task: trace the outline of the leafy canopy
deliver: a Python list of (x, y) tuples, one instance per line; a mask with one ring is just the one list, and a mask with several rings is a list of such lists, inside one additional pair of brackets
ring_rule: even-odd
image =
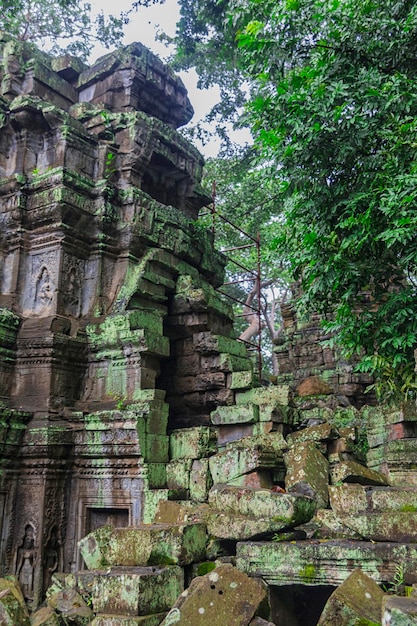
[(268, 177), (273, 167), (282, 191), (278, 204), (283, 227), (271, 246), (287, 257), (294, 278), (302, 284), (303, 296), (298, 305), (329, 315), (329, 325), (346, 354), (363, 354), (362, 368), (374, 370), (391, 389), (407, 393), (416, 388), (412, 355), (417, 343), (417, 154), (417, 91), (415, 85), (417, 66), (417, 4), (412, 0), (226, 0), (190, 3), (181, 0), (183, 20), (179, 23), (176, 41), (178, 47), (177, 62), (184, 67), (194, 63), (205, 84), (219, 81), (224, 87), (245, 79), (249, 93), (244, 120), (255, 135), (258, 166), (267, 163)]
[(47, 46), (52, 53), (59, 54), (65, 52), (78, 56), (85, 60), (96, 42), (100, 42), (107, 47), (120, 44), (123, 36), (123, 27), (128, 21), (128, 14), (122, 14), (118, 17), (111, 15), (106, 18), (102, 10), (97, 16), (92, 14), (91, 5), (78, 0), (4, 0), (0, 17), (0, 29), (14, 36), (19, 40), (30, 41)]

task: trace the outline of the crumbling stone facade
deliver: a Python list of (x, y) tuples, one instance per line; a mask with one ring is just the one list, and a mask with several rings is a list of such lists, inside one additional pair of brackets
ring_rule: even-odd
[(209, 201), (200, 186), (203, 158), (175, 129), (189, 120), (193, 112), (182, 81), (140, 44), (133, 44), (87, 67), (71, 57), (52, 59), (27, 43), (17, 42), (5, 35), (0, 38), (0, 415), (1, 432), (0, 519), (1, 575), (16, 574), (28, 605), (38, 605), (54, 572), (74, 571), (82, 566), (76, 541), (104, 523), (123, 527), (152, 519), (157, 502), (167, 498), (168, 431), (183, 426), (208, 424), (212, 409), (233, 402), (232, 373), (247, 371), (251, 381), (251, 365), (241, 345), (230, 337), (232, 326), (231, 311), (215, 291), (223, 280), (224, 260), (213, 248), (211, 235), (193, 225), (200, 208)]

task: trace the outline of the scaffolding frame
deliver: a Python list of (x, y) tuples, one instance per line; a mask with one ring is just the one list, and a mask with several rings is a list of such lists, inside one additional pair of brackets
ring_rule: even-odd
[[(233, 246), (220, 251), (225, 255), (228, 262), (236, 266), (246, 274), (246, 278), (241, 278), (223, 283), (223, 285), (216, 290), (232, 302), (243, 306), (243, 311), (250, 308), (250, 312), (238, 314), (236, 317), (248, 317), (256, 314), (259, 331), (256, 337), (256, 341), (249, 341), (239, 338), (237, 339), (247, 346), (248, 350), (256, 353), (256, 358), (259, 380), (260, 383), (262, 379), (262, 344), (261, 331), (262, 327), (261, 290), (261, 285), (260, 234), (254, 237), (238, 226), (225, 216), (218, 211), (216, 201), (216, 181), (213, 181), (213, 185), (212, 194), (213, 200), (212, 204), (207, 207), (212, 217), (212, 224), (211, 229), (214, 235), (216, 231), (216, 219), (227, 224), (234, 230), (240, 233), (249, 242), (239, 246)], [(256, 291), (255, 305), (239, 299), (224, 291), (223, 288), (229, 285), (246, 283), (249, 281), (253, 281)], [(256, 269), (250, 268), (233, 258), (233, 253), (237, 251), (251, 248), (255, 248), (256, 252)]]

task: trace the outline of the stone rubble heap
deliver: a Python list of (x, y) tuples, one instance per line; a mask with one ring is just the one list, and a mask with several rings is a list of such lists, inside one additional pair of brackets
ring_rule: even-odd
[[(402, 597), (382, 592), (381, 585), (398, 593), (401, 586), (417, 584), (417, 488), (388, 485), (388, 476), (364, 465), (363, 439), (358, 446), (358, 425), (378, 419), (392, 409), (364, 407), (360, 412), (355, 409), (310, 409), (295, 418), (294, 412), (277, 401), (273, 408), (275, 430), (217, 444), (216, 433), (219, 410), (212, 411), (212, 426), (173, 430), (170, 441), (171, 460), (169, 499), (159, 500), (154, 523), (132, 528), (101, 527), (80, 541), (80, 548), (87, 570), (72, 574), (56, 574), (48, 595), (48, 606), (35, 613), (31, 620), (39, 626), (62, 623), (63, 597), (71, 604), (71, 611), (92, 612), (78, 616), (75, 623), (96, 626), (166, 625), (257, 626), (311, 623), (320, 626), (348, 626), (361, 623), (395, 626), (414, 624), (417, 595)], [(323, 585), (329, 588), (328, 600), (313, 621), (301, 622), (274, 597), (274, 590), (296, 584), (313, 589)], [(283, 389), (260, 388), (255, 421), (251, 425), (260, 424), (259, 415), (265, 408), (260, 399), (283, 398)], [(233, 430), (247, 423), (247, 404), (242, 404), (242, 424), (238, 423), (237, 411), (230, 411)], [(290, 412), (291, 421), (305, 426), (284, 436)], [(411, 414), (398, 408), (396, 422)], [(196, 479), (196, 462), (202, 477)], [(230, 617), (225, 619), (223, 611), (230, 611)], [(232, 589), (239, 589), (235, 599)]]

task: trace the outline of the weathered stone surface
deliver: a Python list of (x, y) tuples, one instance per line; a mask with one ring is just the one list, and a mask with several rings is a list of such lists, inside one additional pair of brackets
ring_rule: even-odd
[(32, 615), (30, 621), (31, 626), (60, 626), (60, 619), (58, 615), (51, 606), (47, 606), (40, 609), (33, 614)]
[[(245, 488), (262, 489), (272, 489), (274, 484), (272, 478), (271, 471), (266, 469), (259, 470), (255, 470), (239, 476), (235, 478), (228, 481), (228, 485)], [(276, 468), (274, 466), (272, 473), (275, 473)], [(283, 461), (281, 465), (283, 467)]]
[(351, 482), (366, 485), (387, 485), (387, 478), (382, 474), (366, 467), (354, 461), (345, 461), (331, 468), (330, 472), (332, 484), (336, 484), (339, 482)]
[(186, 564), (203, 559), (205, 554), (206, 538), (206, 532), (204, 524), (177, 524), (173, 525), (157, 524), (149, 524), (131, 528), (119, 528), (103, 527), (89, 534), (79, 542), (80, 551), (89, 570), (107, 566), (143, 566), (157, 564)]
[(253, 385), (254, 379), (253, 373), (250, 369), (250, 371), (235, 371), (231, 373), (230, 378), (230, 384), (229, 382), (230, 389), (242, 389), (249, 388)]
[(24, 599), (17, 580), (15, 577), (0, 578), (0, 623), (4, 626), (30, 626), (29, 615), (25, 604)]
[(215, 425), (221, 425), (240, 424), (253, 423), (259, 421), (259, 405), (249, 403), (246, 405), (239, 405), (219, 407), (211, 413), (211, 422)]
[(107, 614), (97, 615), (90, 624), (90, 626), (159, 626), (167, 613), (162, 613), (138, 617), (130, 617)]
[(302, 397), (320, 395), (327, 395), (331, 394), (333, 390), (327, 382), (321, 378), (317, 376), (310, 376), (302, 381), (297, 388), (297, 392), (298, 396)]
[(362, 537), (370, 540), (384, 542), (388, 541), (404, 543), (413, 542), (417, 542), (417, 512), (386, 511), (388, 512), (366, 513), (359, 513), (357, 512), (352, 515), (340, 515), (339, 518), (342, 523), (349, 528), (355, 531)]
[(323, 441), (331, 439), (336, 439), (339, 435), (338, 430), (330, 423), (324, 423), (311, 426), (308, 427), (290, 434), (287, 437), (287, 442), (289, 446), (306, 441)]
[(287, 422), (288, 413), (280, 409), (289, 405), (289, 386), (285, 385), (274, 385), (267, 387), (260, 387), (251, 389), (247, 391), (236, 393), (236, 403), (238, 405), (251, 403), (259, 405), (259, 417), (260, 421), (267, 421), (271, 420)]
[(286, 585), (290, 580), (293, 584), (316, 585), (339, 585), (351, 574), (353, 570), (359, 568), (377, 583), (386, 583), (394, 579), (397, 563), (404, 563), (404, 578), (406, 585), (417, 581), (417, 544), (404, 544), (348, 541), (344, 540), (321, 541), (309, 540), (286, 543), (262, 542), (237, 543), (237, 567), (249, 575), (262, 577), (269, 585)]
[(262, 489), (246, 489), (230, 486), (214, 486), (209, 493), (209, 505), (220, 512), (248, 516), (254, 518), (268, 518), (272, 521), (281, 523), (281, 528), (296, 526), (309, 520), (313, 516), (315, 509), (315, 504), (313, 500), (300, 494), (278, 493)]
[(285, 479), (285, 483), (287, 491), (296, 492), (301, 493), (315, 499), (318, 508), (325, 508), (328, 504), (328, 474), (329, 468), (327, 459), (324, 456), (317, 448), (314, 442), (306, 442), (295, 444), (291, 450), (284, 456), (287, 472)]
[(330, 597), (321, 615), (317, 626), (354, 626), (360, 623), (379, 623), (381, 614), (381, 606), (384, 594), (376, 583), (359, 569), (355, 569), (349, 576), (333, 593)]
[(224, 484), (255, 470), (259, 469), (272, 468), (282, 463), (282, 450), (286, 449), (287, 445), (281, 433), (272, 433), (269, 435), (261, 435), (253, 437), (248, 437), (238, 441), (229, 443), (224, 451), (210, 457), (209, 462), (210, 469), (214, 483)]
[(198, 427), (179, 429), (171, 432), (170, 437), (170, 457), (172, 460), (185, 459), (199, 459), (206, 456), (215, 451), (215, 435), (213, 431), (210, 427), (202, 426)]
[(48, 604), (59, 614), (63, 615), (70, 620), (81, 625), (88, 625), (93, 616), (93, 611), (87, 604), (79, 593), (73, 588), (64, 588), (63, 590), (59, 591), (55, 594), (48, 597)]
[(188, 589), (183, 592), (160, 626), (170, 626), (175, 623), (179, 626), (228, 626), (247, 626), (258, 610), (261, 604), (266, 598), (266, 591), (261, 582), (250, 578), (232, 566), (222, 565), (206, 575), (194, 579)]
[(351, 539), (362, 540), (362, 536), (351, 528), (343, 524), (342, 519), (336, 515), (334, 511), (327, 509), (318, 509), (312, 521), (312, 524), (317, 524), (316, 530), (313, 536), (319, 539)]
[(355, 483), (344, 483), (342, 484), (329, 486), (330, 505), (337, 515), (349, 515), (358, 512), (385, 512), (389, 511), (402, 512), (417, 512), (417, 489), (413, 488), (383, 487), (362, 485)]
[(107, 570), (95, 571), (92, 581), (92, 604), (95, 613), (131, 616), (144, 616), (150, 614), (166, 612), (170, 609), (178, 596), (184, 590), (184, 577), (183, 570), (178, 566), (156, 567), (128, 568), (120, 567)]
[(205, 502), (208, 497), (208, 492), (212, 485), (212, 478), (209, 469), (208, 459), (200, 459), (202, 460), (195, 459), (192, 463), (189, 486), (191, 500), (198, 502)]
[(382, 615), (381, 626), (415, 626), (417, 623), (417, 598), (413, 597), (404, 597), (387, 595), (383, 598), (382, 605)]

